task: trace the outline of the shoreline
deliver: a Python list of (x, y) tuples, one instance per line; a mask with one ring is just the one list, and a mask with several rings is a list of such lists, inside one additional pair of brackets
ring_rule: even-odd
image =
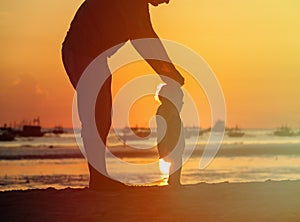
[[(289, 142), (280, 144), (276, 143), (259, 144), (261, 143), (253, 144), (245, 144), (241, 143), (227, 144), (222, 144), (217, 154), (217, 157), (235, 157), (263, 155), (266, 156), (287, 155), (291, 155), (300, 156), (300, 143), (287, 143)], [(36, 147), (0, 147), (0, 160), (9, 160), (32, 159), (41, 159), (84, 158), (80, 150), (77, 146), (58, 146), (44, 147), (38, 146)], [(109, 146), (109, 150), (113, 153), (112, 154), (119, 158), (135, 158), (148, 157), (156, 158), (158, 154), (156, 147), (148, 149), (138, 149), (132, 148), (128, 146), (116, 145), (118, 146)], [(204, 145), (197, 145), (192, 155), (198, 156), (202, 156), (204, 149)]]
[(297, 181), (275, 181), (240, 183), (223, 183), (211, 184), (203, 183), (191, 185), (185, 185), (178, 189), (173, 189), (169, 187), (127, 187), (121, 190), (113, 191), (92, 191), (86, 188), (82, 189), (73, 189), (69, 188), (60, 190), (49, 188), (44, 190), (8, 191), (0, 192), (0, 198), (1, 206), (0, 210), (3, 221), (94, 221), (213, 221), (300, 221), (300, 180)]

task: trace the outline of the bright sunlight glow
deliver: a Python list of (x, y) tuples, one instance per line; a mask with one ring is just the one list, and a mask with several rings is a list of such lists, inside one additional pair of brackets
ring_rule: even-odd
[(170, 167), (171, 163), (169, 162), (164, 161), (166, 160), (160, 159), (159, 160), (159, 168), (162, 175), (163, 176), (168, 176), (169, 174)]

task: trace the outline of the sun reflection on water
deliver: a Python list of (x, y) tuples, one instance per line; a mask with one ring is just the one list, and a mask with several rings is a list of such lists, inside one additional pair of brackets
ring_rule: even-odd
[(164, 185), (168, 185), (168, 180), (170, 168), (171, 163), (166, 161), (163, 159), (159, 159), (159, 167), (161, 180), (159, 185), (163, 186)]

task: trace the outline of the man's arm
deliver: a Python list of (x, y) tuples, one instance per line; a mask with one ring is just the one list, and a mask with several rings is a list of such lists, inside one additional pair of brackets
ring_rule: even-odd
[[(153, 29), (150, 19), (149, 10), (148, 9), (148, 5), (141, 10), (138, 11), (137, 16), (138, 16), (133, 24), (130, 28), (131, 33), (130, 38), (131, 43), (138, 52), (149, 64), (153, 68), (156, 73), (158, 73), (164, 82), (168, 82), (168, 77), (176, 81), (181, 85), (185, 84), (184, 83), (184, 78), (175, 67), (172, 63), (162, 43), (157, 35)], [(137, 40), (142, 39), (144, 40)]]

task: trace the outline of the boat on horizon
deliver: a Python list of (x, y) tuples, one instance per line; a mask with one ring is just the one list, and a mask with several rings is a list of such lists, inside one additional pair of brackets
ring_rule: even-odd
[(41, 131), (41, 126), (28, 125), (24, 125), (22, 129), (19, 133), (19, 136), (24, 137), (40, 137), (44, 136), (45, 133)]
[(228, 129), (227, 134), (229, 137), (243, 137), (245, 135), (245, 131), (244, 133), (236, 124), (236, 127)]
[(292, 129), (287, 126), (283, 126), (277, 129), (277, 130), (273, 132), (273, 135), (278, 136), (288, 137), (300, 135), (300, 132), (297, 133), (292, 130)]
[(34, 120), (33, 118), (33, 122), (34, 123), (30, 124), (23, 125), (21, 130), (17, 132), (17, 135), (23, 137), (40, 137), (44, 136), (45, 132), (42, 132), (42, 128), (40, 124), (40, 120), (39, 118), (35, 118)]
[(57, 134), (56, 135), (65, 133), (65, 131), (63, 127), (61, 126), (55, 126), (53, 130), (51, 131), (53, 134)]
[(0, 141), (12, 141), (14, 140), (16, 135), (14, 130), (10, 127), (7, 127), (5, 124), (4, 127), (0, 127)]

